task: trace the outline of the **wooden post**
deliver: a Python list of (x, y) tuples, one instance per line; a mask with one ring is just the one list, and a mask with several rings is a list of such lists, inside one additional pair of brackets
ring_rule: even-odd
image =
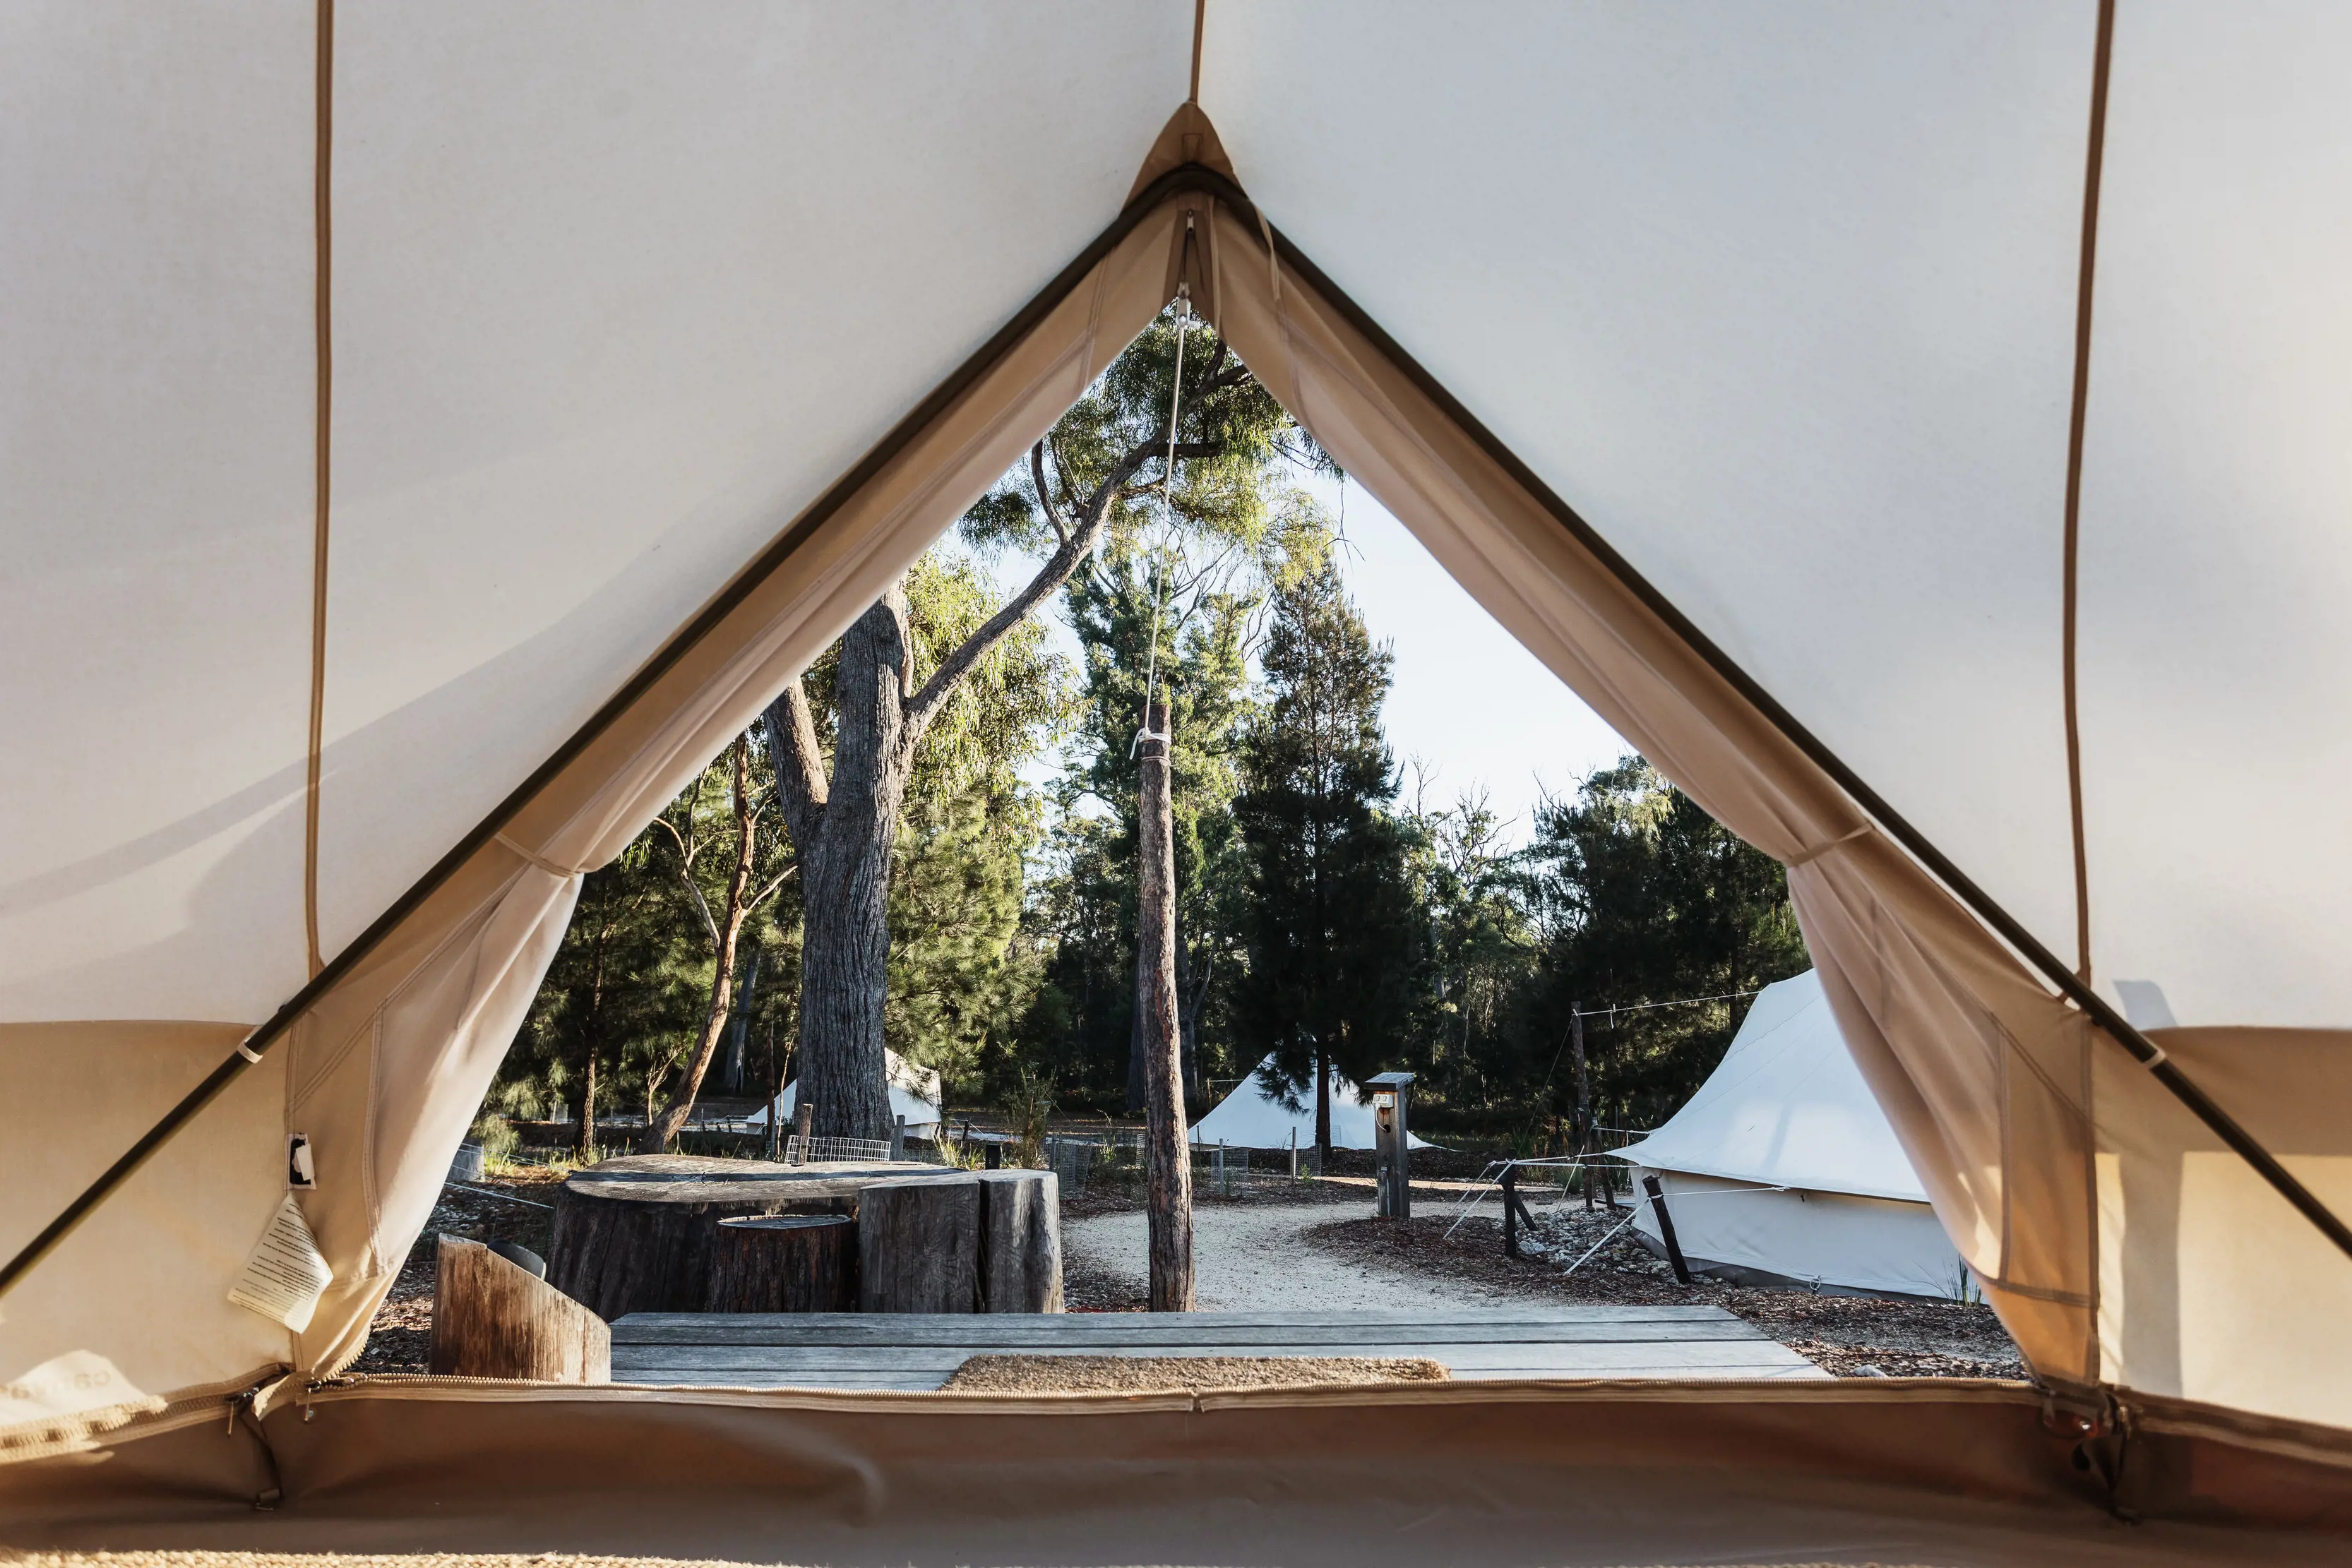
[(1058, 1181), (1054, 1173), (1009, 1168), (980, 1176), (979, 1311), (985, 1312), (1061, 1312), (1065, 1308), (1058, 1220)]
[(443, 1235), (438, 1239), (429, 1365), (433, 1375), (604, 1385), (611, 1381), (611, 1336), (606, 1322), (552, 1286), (480, 1243)]
[(903, 1114), (896, 1114), (894, 1120), (888, 1154), (890, 1163), (899, 1163), (905, 1159), (906, 1119)]
[(978, 1304), (982, 1196), (979, 1178), (946, 1176), (892, 1179), (864, 1187), (858, 1196), (858, 1310), (869, 1312), (972, 1312)]
[(1289, 1176), (1294, 1180), (1297, 1179), (1299, 1174), (1297, 1128), (1294, 1124), (1290, 1130), (1289, 1166)]
[(717, 1221), (702, 1310), (713, 1312), (838, 1312), (857, 1310), (857, 1223), (847, 1216), (727, 1217)]
[(1506, 1164), (1500, 1177), (1503, 1208), (1503, 1246), (1506, 1256), (1514, 1259), (1521, 1257), (1517, 1230), (1517, 1197), (1516, 1186), (1516, 1165)]
[(795, 1119), (795, 1135), (798, 1141), (797, 1160), (793, 1163), (807, 1164), (812, 1160), (812, 1135), (814, 1111), (814, 1101), (804, 1092), (796, 1096)]
[(1592, 1141), (1589, 1071), (1584, 1038), (1580, 1001), (1571, 1001), (1571, 1040), (1577, 1094), (1577, 1134), (1580, 1166), (1583, 1176), (1584, 1205), (1588, 1212), (1593, 1207), (1590, 1169), (1582, 1167), (1581, 1161), (1590, 1155)]
[(1157, 1312), (1190, 1312), (1194, 1307), (1191, 1177), (1181, 1063), (1181, 1032), (1175, 977), (1175, 880), (1171, 791), (1170, 714), (1164, 702), (1150, 703), (1139, 743), (1139, 980), (1137, 1007), (1143, 1031), (1148, 1119), (1149, 1309)]
[(1659, 1178), (1653, 1175), (1643, 1177), (1643, 1185), (1659, 1223), (1661, 1238), (1677, 1281), (1687, 1287), (1694, 1281), (1678, 1243), (1671, 1218), (1664, 1201)]

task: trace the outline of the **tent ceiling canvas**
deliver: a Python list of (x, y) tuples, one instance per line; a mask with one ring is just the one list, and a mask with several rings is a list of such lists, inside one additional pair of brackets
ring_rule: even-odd
[[(1270, 0), (1219, 9), (1205, 33), (1202, 99), (1255, 201), (1349, 294), (1709, 635), (2055, 952), (2075, 954), (2075, 911), (2060, 660), (2062, 532), (2094, 5), (1420, 6)], [(2341, 517), (2352, 476), (2337, 431), (2352, 411), (2352, 310), (2333, 283), (2352, 250), (2352, 150), (2333, 72), (2299, 64), (2352, 55), (2352, 15), (2336, 6), (2126, 5), (2116, 28), (2083, 491), (2081, 683), (2094, 973), (2159, 983), (2180, 1024), (2352, 1025), (2352, 821), (2340, 812), (2232, 812), (2228, 831), (2182, 831), (2209, 817), (2213, 772), (2255, 758), (2272, 799), (2329, 800), (2352, 768), (2352, 571)]]
[[(1188, 75), (1192, 5), (701, 5), (689, 27), (658, 7), (586, 0), (570, 5), (341, 5), (334, 36), (331, 458), (318, 857), (319, 951), (332, 956), (541, 762), (697, 608), (1108, 225)], [(306, 979), (303, 800), (310, 684), (315, 441), (311, 7), (249, 3), (163, 17), (133, 0), (13, 8), (0, 48), (0, 92), (48, 151), (0, 170), (0, 300), (12, 349), (0, 387), (9, 571), (0, 625), (13, 733), (0, 780), (20, 845), (0, 895), (0, 1019), (263, 1018)], [(126, 723), (163, 767), (111, 765)]]

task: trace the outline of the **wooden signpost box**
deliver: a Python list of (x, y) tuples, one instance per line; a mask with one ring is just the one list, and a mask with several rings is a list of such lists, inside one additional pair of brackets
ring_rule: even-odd
[(1407, 1121), (1409, 1089), (1414, 1074), (1392, 1071), (1369, 1079), (1375, 1117), (1376, 1183), (1378, 1218), (1410, 1218), (1410, 1193)]

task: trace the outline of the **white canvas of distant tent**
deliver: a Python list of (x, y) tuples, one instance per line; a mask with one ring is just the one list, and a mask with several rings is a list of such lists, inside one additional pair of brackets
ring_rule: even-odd
[[(1262, 1150), (1310, 1149), (1316, 1145), (1316, 1109), (1312, 1085), (1294, 1086), (1278, 1071), (1274, 1055), (1269, 1056), (1212, 1110), (1192, 1124), (1190, 1137), (1194, 1145)], [(1375, 1113), (1355, 1083), (1334, 1071), (1329, 1089), (1331, 1147), (1369, 1151), (1375, 1147)], [(1409, 1148), (1425, 1148), (1433, 1146), (1408, 1130)]]
[(1807, 1285), (1822, 1290), (1952, 1299), (1973, 1293), (1968, 1274), (1886, 1119), (1851, 1057), (1815, 973), (1808, 971), (1759, 993), (1719, 1067), (1675, 1114), (1646, 1137), (1612, 1154), (1634, 1166), (1635, 1225), (1654, 1251), (1664, 1251), (1657, 1217), (1642, 1194), (1642, 1177), (1656, 1175), (1680, 1249), (1693, 1270), (1743, 1283)]
[[(903, 1118), (909, 1136), (932, 1137), (942, 1118), (942, 1081), (938, 1070), (922, 1068), (885, 1049), (891, 1113), (894, 1118)], [(796, 1113), (797, 1078), (788, 1082), (774, 1101), (775, 1113), (788, 1124)], [(765, 1127), (769, 1112), (764, 1108), (745, 1119), (750, 1124)]]

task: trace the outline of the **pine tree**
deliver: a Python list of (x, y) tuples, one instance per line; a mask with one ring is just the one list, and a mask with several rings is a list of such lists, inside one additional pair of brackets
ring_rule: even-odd
[(1398, 780), (1379, 718), (1390, 684), (1391, 651), (1371, 640), (1329, 554), (1277, 591), (1261, 662), (1272, 700), (1249, 734), (1244, 753), (1245, 788), (1235, 807), (1249, 872), (1242, 924), (1248, 973), (1235, 988), (1236, 1040), (1275, 1058), (1278, 1071), (1316, 1105), (1318, 1158), (1330, 1148), (1328, 1083), (1334, 1070), (1360, 1079), (1402, 1057), (1419, 990), (1424, 936), (1407, 859), (1408, 832), (1391, 812)]

